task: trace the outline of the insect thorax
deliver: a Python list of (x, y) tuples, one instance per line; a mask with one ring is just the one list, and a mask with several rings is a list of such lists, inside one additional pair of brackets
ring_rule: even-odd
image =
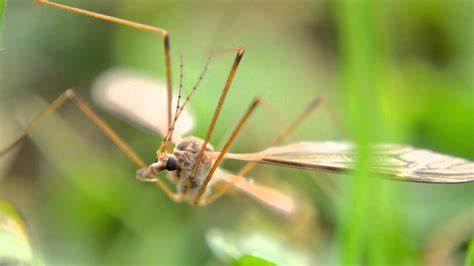
[(191, 178), (192, 170), (200, 150), (204, 141), (195, 137), (187, 137), (180, 141), (176, 146), (173, 153), (178, 163), (177, 170), (175, 171), (168, 172), (168, 177), (172, 183), (177, 184), (178, 192), (183, 194), (185, 198), (190, 199), (194, 198), (195, 195), (212, 167), (212, 159), (213, 147), (209, 144), (207, 144), (198, 170), (194, 178)]

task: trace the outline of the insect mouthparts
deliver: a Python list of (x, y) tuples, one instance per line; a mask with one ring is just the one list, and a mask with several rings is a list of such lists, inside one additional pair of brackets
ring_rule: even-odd
[(168, 162), (169, 160), (164, 161), (164, 160), (157, 159), (156, 162), (153, 163), (146, 167), (137, 170), (136, 174), (136, 178), (141, 181), (144, 182), (152, 182), (156, 181), (156, 177), (152, 176), (156, 174), (157, 174), (163, 170), (167, 169)]

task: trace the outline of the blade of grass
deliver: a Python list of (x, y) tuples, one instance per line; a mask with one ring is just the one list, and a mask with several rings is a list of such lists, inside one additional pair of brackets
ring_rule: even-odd
[[(368, 242), (367, 263), (373, 265), (411, 265), (416, 263), (409, 241), (406, 223), (406, 213), (398, 192), (401, 184), (378, 179), (372, 183), (370, 197), (370, 208), (371, 215), (370, 238)], [(372, 15), (373, 39), (372, 52), (374, 63), (374, 67), (372, 71), (375, 83), (371, 107), (375, 113), (371, 116), (372, 121), (377, 121), (376, 132), (372, 135), (374, 142), (380, 139), (384, 142), (395, 139), (397, 143), (404, 143), (402, 129), (393, 124), (393, 114), (389, 111), (392, 98), (386, 94), (398, 89), (393, 82), (393, 68), (396, 63), (392, 61), (391, 52), (394, 51), (390, 22), (394, 20), (393, 11), (390, 1), (372, 1)], [(401, 106), (399, 101), (396, 106)]]
[[(350, 188), (350, 194), (342, 208), (341, 219), (339, 231), (341, 243), (341, 263), (345, 265), (376, 265), (401, 264), (411, 259), (406, 241), (402, 236), (404, 227), (400, 212), (402, 207), (397, 201), (396, 184), (376, 179), (370, 171), (371, 154), (370, 149), (371, 144), (382, 137), (386, 138), (387, 134), (385, 119), (391, 119), (382, 113), (382, 97), (386, 88), (390, 86), (390, 77), (385, 75), (389, 70), (387, 66), (389, 55), (383, 23), (385, 18), (381, 13), (383, 5), (376, 1), (364, 0), (359, 1), (347, 0), (339, 0), (336, 5), (341, 38), (339, 46), (340, 57), (341, 80), (345, 95), (346, 112), (349, 117), (349, 123), (351, 134), (359, 146), (358, 155), (358, 160)], [(390, 134), (397, 135), (396, 131)]]
[(1, 36), (3, 25), (4, 12), (6, 5), (6, 0), (0, 0), (0, 39), (1, 41)]
[(369, 146), (375, 131), (373, 116), (376, 112), (373, 108), (375, 100), (374, 93), (375, 83), (374, 68), (375, 70), (373, 15), (371, 1), (362, 1), (340, 0), (337, 4), (338, 20), (341, 35), (339, 51), (341, 55), (340, 62), (342, 84), (345, 95), (346, 112), (349, 116), (349, 122), (351, 133), (357, 143), (359, 148), (357, 153), (358, 159), (351, 186), (352, 192), (343, 208), (340, 227), (341, 243), (341, 256), (343, 265), (355, 265), (360, 264), (365, 250), (364, 239), (369, 232), (367, 226), (370, 221), (369, 197), (371, 182), (369, 168)]
[(468, 249), (465, 264), (465, 266), (469, 266), (474, 265), (474, 232), (471, 237), (471, 238)]

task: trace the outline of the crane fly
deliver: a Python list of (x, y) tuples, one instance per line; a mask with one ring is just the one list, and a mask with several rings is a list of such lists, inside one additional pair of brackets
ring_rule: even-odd
[[(251, 171), (257, 163), (264, 163), (310, 170), (341, 173), (352, 170), (356, 159), (356, 147), (349, 142), (298, 142), (278, 147), (320, 104), (324, 104), (326, 111), (334, 117), (334, 112), (322, 98), (315, 98), (288, 127), (284, 127), (282, 131), (266, 150), (254, 153), (242, 154), (229, 153), (230, 148), (239, 133), (257, 107), (261, 106), (268, 111), (275, 120), (279, 121), (269, 104), (261, 98), (255, 98), (237, 124), (220, 152), (216, 152), (209, 142), (226, 97), (245, 51), (243, 47), (229, 48), (222, 51), (235, 53), (235, 57), (206, 134), (204, 138), (183, 137), (191, 129), (192, 119), (185, 107), (196, 91), (211, 61), (211, 56), (199, 78), (186, 97), (182, 100), (182, 57), (180, 67), (180, 82), (177, 100), (174, 107), (172, 101), (171, 57), (169, 33), (163, 29), (47, 1), (42, 0), (38, 3), (139, 29), (160, 34), (163, 38), (164, 46), (166, 77), (166, 85), (159, 85), (155, 80), (127, 70), (115, 70), (102, 75), (95, 83), (93, 91), (94, 98), (102, 106), (160, 134), (163, 138), (156, 152), (156, 161), (148, 165), (72, 90), (68, 90), (51, 103), (44, 111), (37, 115), (13, 143), (1, 151), (0, 155), (5, 153), (14, 146), (49, 113), (55, 110), (69, 99), (89, 118), (140, 168), (135, 175), (141, 181), (152, 182), (174, 201), (186, 201), (190, 203), (205, 206), (215, 201), (232, 187), (237, 187), (263, 202), (285, 212), (292, 212), (295, 204), (291, 198), (276, 190), (257, 185), (243, 177)], [(433, 183), (453, 183), (474, 181), (474, 163), (467, 160), (407, 146), (383, 144), (372, 148), (371, 170), (397, 180)], [(249, 162), (236, 174), (232, 174), (218, 167), (225, 158)], [(177, 192), (173, 191), (156, 175), (161, 172), (167, 172), (169, 180), (177, 186)]]

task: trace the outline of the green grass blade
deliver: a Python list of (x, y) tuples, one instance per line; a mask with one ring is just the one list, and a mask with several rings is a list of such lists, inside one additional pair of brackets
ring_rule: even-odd
[(368, 195), (370, 184), (368, 165), (368, 147), (372, 132), (370, 123), (371, 119), (367, 119), (371, 114), (370, 110), (374, 81), (373, 73), (374, 61), (372, 52), (373, 25), (370, 21), (371, 17), (369, 3), (361, 1), (357, 2), (341, 0), (337, 5), (341, 35), (341, 41), (340, 46), (341, 60), (340, 64), (342, 85), (347, 95), (346, 100), (346, 109), (349, 116), (349, 122), (352, 135), (359, 146), (357, 167), (352, 180), (352, 190), (342, 214), (341, 231), (342, 265), (356, 265), (360, 263), (365, 249), (363, 245), (366, 229), (364, 219), (368, 217), (368, 206), (369, 202)]
[[(385, 63), (388, 59), (381, 29), (380, 6), (372, 1), (363, 1), (339, 0), (337, 6), (338, 22), (341, 34), (339, 49), (341, 56), (339, 64), (341, 84), (345, 93), (346, 112), (352, 137), (359, 147), (356, 169), (351, 180), (349, 194), (342, 208), (339, 231), (341, 242), (341, 264), (346, 265), (377, 265), (398, 262), (394, 246), (398, 252), (405, 250), (403, 239), (394, 235), (392, 230), (403, 228), (401, 221), (396, 215), (397, 205), (396, 201), (387, 200), (387, 198), (397, 198), (392, 184), (374, 178), (374, 174), (370, 172), (370, 164), (371, 158), (370, 146), (376, 140), (385, 135), (381, 109), (380, 96), (388, 83), (383, 74)], [(394, 211), (387, 213), (387, 208)]]
[(474, 233), (473, 233), (470, 241), (469, 246), (467, 253), (465, 264), (465, 266), (470, 266), (474, 265)]
[(3, 25), (4, 12), (6, 5), (6, 0), (0, 0), (0, 33), (1, 33)]

